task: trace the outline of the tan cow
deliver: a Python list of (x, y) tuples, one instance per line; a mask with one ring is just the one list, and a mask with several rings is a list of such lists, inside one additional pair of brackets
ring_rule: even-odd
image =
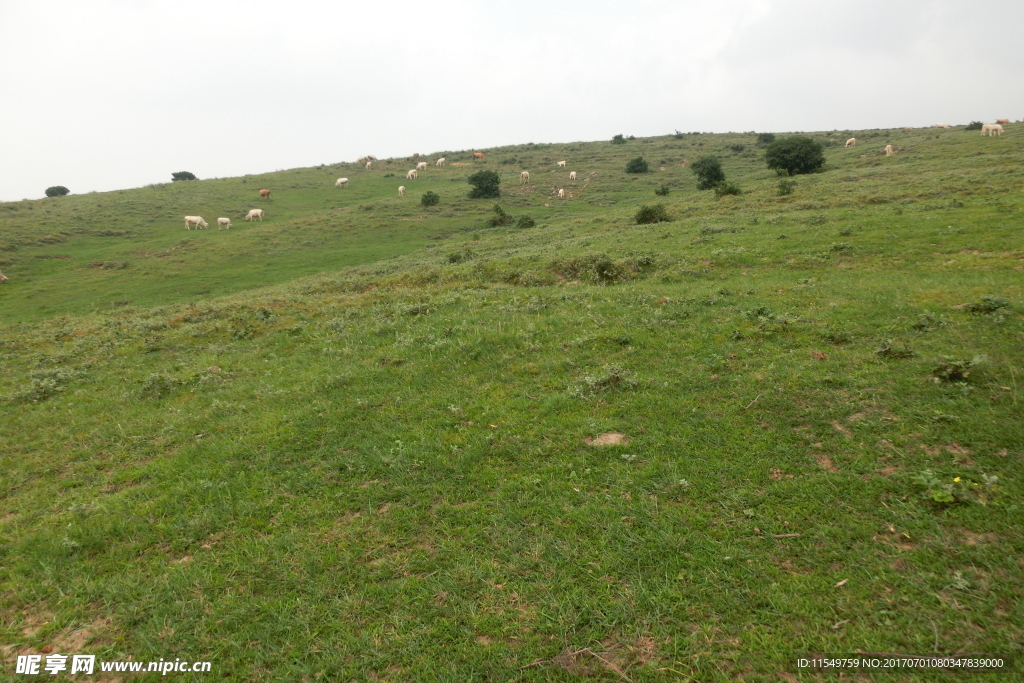
[(0, 283), (5, 283), (9, 280), (8, 279), (1, 271), (0, 273)]
[(891, 145), (892, 144), (887, 144), (885, 148), (884, 147), (884, 152), (886, 156), (891, 156), (895, 153)]
[(446, 158), (444, 157), (440, 157), (442, 158), (437, 159), (436, 164), (437, 167), (445, 166), (446, 162)]
[(576, 171), (572, 171), (569, 175), (569, 180), (574, 182), (577, 178), (577, 173)]
[(265, 198), (269, 200), (271, 194), (271, 190), (267, 189), (262, 189), (258, 191), (261, 198)]
[(857, 142), (856, 138), (851, 138), (846, 141), (845, 148), (856, 147)]
[(368, 171), (371, 170), (372, 165), (372, 161), (367, 161), (364, 168)]
[(218, 229), (230, 229), (231, 225), (230, 218), (224, 217), (219, 217), (217, 220), (218, 225)]
[(406, 177), (407, 180), (413, 180), (418, 178), (418, 171), (414, 169), (408, 171)]
[(482, 160), (486, 159), (485, 155), (481, 152), (474, 152), (473, 154), (473, 158)]
[(983, 124), (981, 135), (990, 137), (994, 135), (1001, 136), (1004, 131), (1002, 125), (998, 124)]
[(564, 168), (566, 165), (566, 161), (564, 160), (562, 160), (557, 162), (557, 166), (560, 167)]
[(405, 186), (399, 186), (398, 191), (399, 196), (404, 196), (406, 190)]
[(335, 186), (338, 187), (348, 187), (349, 182), (348, 178), (337, 178)]
[(425, 170), (428, 166), (427, 162), (418, 162), (416, 166), (416, 170)]
[(558, 191), (557, 195), (559, 199), (564, 199), (565, 197), (565, 190), (560, 188)]
[(997, 119), (996, 122), (998, 124), (1009, 124), (1011, 120), (1004, 118), (1000, 119)]
[(251, 209), (245, 217), (245, 220), (250, 221), (254, 220), (258, 218), (261, 223), (265, 215), (263, 209)]
[(521, 172), (520, 177), (521, 184), (528, 184), (530, 176), (529, 172), (525, 170)]
[(190, 225), (195, 225), (197, 230), (200, 229), (204, 229), (208, 227), (207, 223), (202, 217), (198, 216), (184, 216), (185, 226), (187, 230), (191, 230)]
[(938, 123), (933, 126), (936, 128), (945, 129), (949, 129), (951, 125), (944, 123)]

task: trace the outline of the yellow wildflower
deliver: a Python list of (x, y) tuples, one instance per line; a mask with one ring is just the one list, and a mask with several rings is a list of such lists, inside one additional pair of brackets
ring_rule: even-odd
[(959, 483), (961, 480), (961, 478), (959, 477), (955, 477), (953, 480), (954, 482)]

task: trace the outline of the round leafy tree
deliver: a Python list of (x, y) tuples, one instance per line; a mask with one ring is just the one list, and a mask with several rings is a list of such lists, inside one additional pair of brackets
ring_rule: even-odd
[(648, 164), (642, 157), (638, 157), (629, 161), (626, 166), (626, 172), (632, 174), (647, 173), (649, 170)]
[(812, 173), (821, 169), (825, 162), (825, 158), (822, 144), (808, 137), (802, 136), (792, 136), (773, 141), (765, 150), (765, 157), (768, 168), (791, 175)]
[(45, 190), (46, 197), (51, 197), (64, 196), (70, 193), (69, 189), (63, 186), (51, 186)]
[(622, 134), (615, 134), (611, 140), (612, 144), (625, 144), (626, 140)]
[(637, 224), (651, 224), (661, 222), (671, 221), (672, 219), (665, 209), (663, 204), (657, 204), (652, 206), (642, 205), (633, 218)]
[(725, 180), (725, 175), (720, 162), (718, 158), (714, 156), (702, 156), (692, 163), (690, 168), (697, 178), (697, 188), (700, 190), (706, 190), (711, 189)]
[(471, 198), (495, 198), (500, 196), (500, 176), (495, 171), (479, 171), (467, 177), (467, 181), (473, 188), (468, 196)]
[(775, 141), (776, 137), (773, 133), (761, 133), (757, 135), (757, 143), (765, 145), (770, 144)]
[(422, 195), (421, 200), (421, 204), (426, 207), (435, 206), (439, 204), (440, 199), (439, 195), (431, 191), (427, 191)]
[(180, 172), (172, 172), (172, 181), (197, 180), (197, 177), (193, 173), (186, 171)]

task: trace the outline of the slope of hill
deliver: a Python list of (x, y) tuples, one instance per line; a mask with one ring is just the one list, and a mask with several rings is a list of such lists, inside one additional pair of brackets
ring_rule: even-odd
[[(5, 658), (43, 650), (96, 653), (106, 660), (210, 659), (216, 677), (234, 680), (678, 680), (777, 680), (801, 652), (1018, 652), (1022, 646), (1021, 397), (1022, 345), (1021, 126), (999, 140), (961, 131), (864, 131), (858, 149), (842, 149), (847, 132), (826, 134), (828, 170), (798, 179), (794, 195), (779, 197), (752, 135), (688, 135), (609, 144), (527, 145), (489, 151), (485, 163), (447, 152), (453, 165), (405, 182), (406, 160), (369, 173), (340, 166), (0, 206), (3, 322), (0, 332), (0, 459), (4, 485), (0, 580)], [(465, 176), (479, 167), (502, 172), (505, 212), (534, 217), (537, 227), (487, 226), (494, 201), (466, 199)], [(180, 213), (239, 216), (263, 185), (274, 189), (266, 223), (181, 234)], [(695, 190), (686, 164), (703, 153), (715, 153), (745, 194), (722, 198)], [(635, 225), (637, 206), (664, 202), (673, 222)], [(624, 162), (641, 154), (652, 163), (652, 174), (627, 176)], [(443, 197), (434, 210), (417, 204), (426, 188)], [(520, 168), (531, 170), (531, 185), (518, 186)], [(896, 157), (877, 153), (891, 141)]]

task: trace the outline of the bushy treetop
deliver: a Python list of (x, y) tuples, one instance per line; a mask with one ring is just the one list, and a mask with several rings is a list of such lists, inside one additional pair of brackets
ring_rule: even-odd
[(791, 136), (774, 141), (765, 150), (765, 157), (768, 168), (778, 171), (784, 171), (791, 175), (812, 173), (821, 169), (825, 162), (824, 149), (822, 144), (806, 136)]

